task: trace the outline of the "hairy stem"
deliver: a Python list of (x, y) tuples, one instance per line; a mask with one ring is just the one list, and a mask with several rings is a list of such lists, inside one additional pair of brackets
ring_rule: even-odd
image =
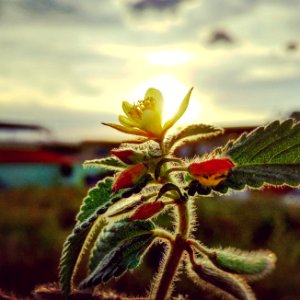
[(190, 221), (188, 207), (187, 202), (183, 200), (183, 201), (178, 202), (178, 225), (178, 234), (180, 234), (185, 241), (188, 237), (190, 228)]
[(191, 245), (196, 248), (199, 252), (204, 254), (210, 257), (211, 255), (212, 257), (212, 251), (211, 251), (206, 247), (199, 242), (193, 239), (189, 239), (188, 241), (187, 239), (187, 243), (190, 245)]
[(162, 269), (162, 275), (159, 279), (159, 283), (151, 298), (157, 300), (163, 300), (167, 298), (170, 294), (171, 286), (175, 276), (181, 260), (184, 251), (186, 247), (186, 239), (188, 238), (189, 230), (189, 217), (187, 203), (182, 201), (177, 204), (177, 213), (178, 225), (176, 238), (174, 243), (170, 246), (171, 248), (167, 256), (166, 262)]
[(169, 232), (163, 229), (159, 228), (160, 229), (156, 229), (152, 230), (152, 233), (156, 236), (160, 238), (168, 241), (172, 244), (174, 244), (175, 240), (174, 235)]

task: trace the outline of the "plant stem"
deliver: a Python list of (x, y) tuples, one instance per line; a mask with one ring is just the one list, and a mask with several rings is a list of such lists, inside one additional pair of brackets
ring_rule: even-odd
[(151, 299), (160, 300), (166, 299), (169, 295), (172, 283), (176, 274), (179, 265), (184, 251), (186, 247), (186, 239), (188, 238), (189, 230), (189, 217), (187, 203), (182, 201), (177, 204), (177, 211), (178, 225), (176, 238), (174, 243), (170, 246), (171, 248), (167, 256), (166, 262), (162, 269), (162, 276), (158, 279), (159, 283)]
[(175, 240), (174, 236), (168, 231), (167, 231), (163, 229), (159, 228), (160, 229), (156, 229), (152, 230), (152, 233), (156, 236), (160, 238), (164, 239), (168, 241), (172, 244), (174, 244)]
[(173, 172), (187, 171), (187, 168), (185, 166), (181, 167), (183, 166), (179, 167), (181, 166), (177, 166), (175, 167), (170, 168), (166, 171), (166, 175), (168, 175)]
[(178, 232), (182, 237), (185, 241), (188, 237), (190, 228), (190, 221), (188, 209), (187, 202), (183, 200), (183, 201), (178, 202), (178, 206), (177, 204), (178, 210), (178, 223), (179, 221), (178, 228)]
[(193, 239), (191, 239), (187, 240), (187, 242), (188, 244), (193, 246), (200, 252), (210, 257), (211, 256), (213, 255), (213, 252), (211, 251), (206, 247), (199, 242)]

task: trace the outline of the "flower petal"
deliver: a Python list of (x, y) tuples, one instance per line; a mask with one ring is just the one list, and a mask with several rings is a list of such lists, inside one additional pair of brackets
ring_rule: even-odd
[(210, 175), (218, 173), (223, 173), (230, 170), (234, 167), (234, 165), (230, 159), (226, 158), (222, 158), (218, 159), (213, 159), (197, 163), (193, 163), (189, 165), (188, 169), (190, 173), (194, 176)]
[(163, 133), (164, 133), (170, 128), (179, 120), (186, 110), (189, 104), (190, 97), (193, 89), (193, 86), (188, 92), (184, 98), (179, 108), (173, 118), (172, 118), (165, 123), (163, 127)]
[(124, 112), (127, 116), (128, 117), (130, 118), (130, 112), (133, 106), (132, 104), (126, 101), (123, 101), (122, 104), (122, 108)]
[(102, 123), (102, 124), (113, 128), (117, 130), (125, 133), (138, 135), (142, 136), (149, 137), (149, 133), (146, 132), (136, 128), (123, 126), (118, 124), (108, 123)]
[(142, 129), (152, 134), (157, 137), (160, 137), (162, 132), (161, 120), (161, 116), (159, 112), (150, 110), (145, 110), (142, 115), (142, 123), (141, 125)]
[(201, 185), (211, 187), (218, 185), (218, 184), (226, 179), (226, 174), (220, 174), (218, 173), (207, 177), (201, 176), (197, 176), (196, 178), (200, 183)]
[(155, 100), (155, 106), (154, 110), (160, 112), (161, 116), (162, 115), (163, 105), (163, 96), (161, 92), (157, 89), (153, 88), (149, 88), (146, 92), (144, 98), (144, 99), (151, 98)]
[(118, 119), (121, 124), (125, 126), (134, 127), (140, 127), (140, 124), (131, 119), (124, 116), (120, 115)]

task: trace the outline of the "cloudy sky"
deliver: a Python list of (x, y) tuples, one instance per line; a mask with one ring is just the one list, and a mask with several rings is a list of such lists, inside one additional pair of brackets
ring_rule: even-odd
[(180, 122), (208, 122), (219, 125), (260, 125), (276, 118), (284, 118), (295, 110), (300, 110), (300, 50), (296, 48), (300, 40), (300, 0), (292, 0), (109, 0), (0, 0), (0, 121), (31, 123), (45, 126), (52, 130), (55, 138), (66, 141), (78, 141), (84, 139), (118, 139), (124, 136), (102, 126), (100, 122), (116, 122), (121, 110), (121, 100), (140, 100), (147, 88), (151, 86), (161, 89), (165, 96), (165, 115), (170, 117), (189, 88), (195, 86), (189, 110)]

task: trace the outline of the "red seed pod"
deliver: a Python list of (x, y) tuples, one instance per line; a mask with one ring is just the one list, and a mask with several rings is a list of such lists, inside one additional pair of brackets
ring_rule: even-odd
[(224, 173), (232, 169), (234, 166), (233, 162), (229, 159), (228, 158), (225, 158), (221, 159), (213, 159), (206, 161), (198, 163), (192, 163), (188, 168), (189, 172), (194, 176), (211, 175), (218, 173)]
[(135, 164), (143, 161), (145, 158), (144, 154), (140, 152), (135, 151), (131, 149), (113, 149), (112, 151), (111, 149), (111, 154), (115, 156), (120, 159), (120, 160), (126, 164)]
[(164, 205), (162, 201), (154, 201), (156, 202), (152, 202), (146, 203), (138, 207), (137, 209), (130, 218), (130, 220), (134, 221), (135, 220), (143, 220), (147, 219), (151, 217), (162, 210), (164, 206)]
[(120, 189), (122, 189), (132, 187), (136, 184), (141, 177), (146, 174), (147, 170), (147, 168), (142, 162), (131, 167), (126, 169), (119, 174), (114, 183), (112, 187), (112, 192), (114, 192)]

